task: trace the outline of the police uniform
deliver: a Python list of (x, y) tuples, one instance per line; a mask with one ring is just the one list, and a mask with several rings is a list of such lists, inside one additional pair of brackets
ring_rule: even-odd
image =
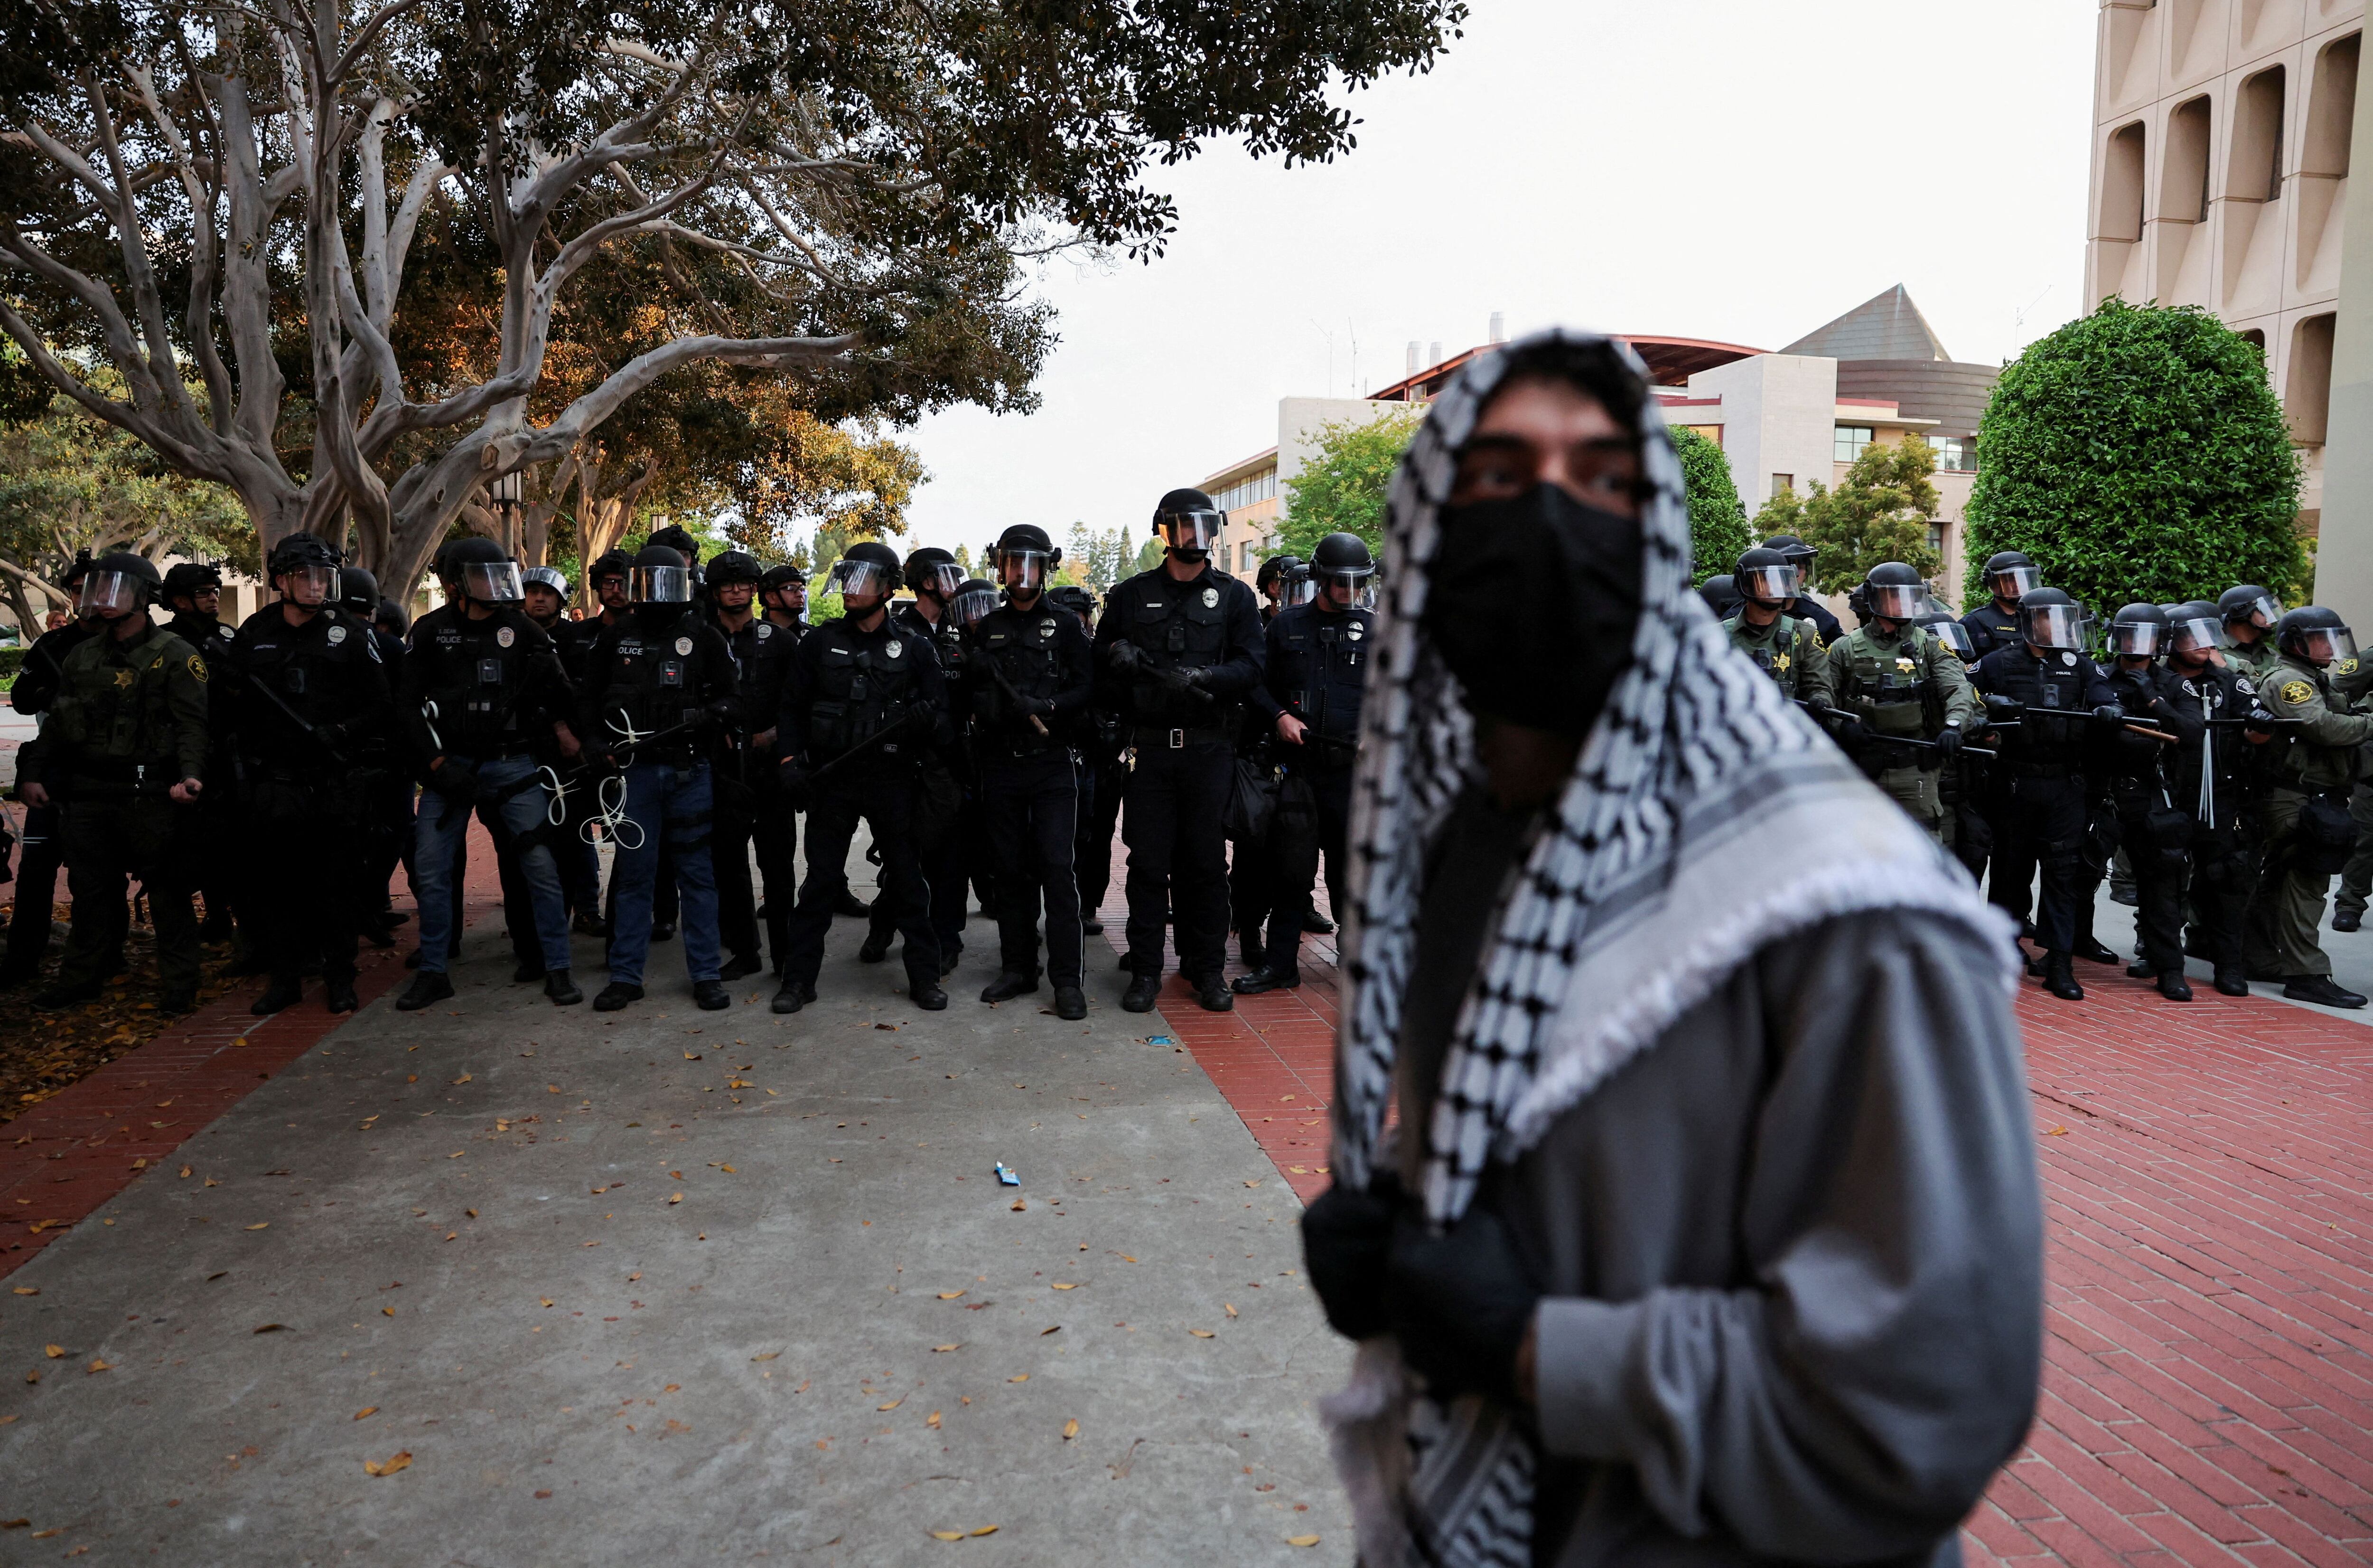
[[(963, 950), (969, 883), (977, 882), (984, 913), (1001, 907), (988, 860), (968, 853), (968, 847), (984, 841), (987, 834), (976, 760), (970, 755), (969, 737), (962, 726), (950, 723), (939, 732), (937, 742), (917, 752), (919, 793), (915, 822), (918, 862), (927, 885), (929, 908), (943, 975), (955, 968)], [(951, 703), (963, 658), (963, 637), (944, 615), (937, 623), (923, 614), (916, 600), (894, 602), (888, 617), (930, 649)], [(898, 923), (894, 908), (878, 901), (869, 912), (869, 936), (860, 954), (870, 962), (885, 955)]]
[(1281, 983), (1298, 983), (1300, 944), (1323, 856), (1331, 906), (1339, 912), (1349, 907), (1346, 844), (1352, 770), (1357, 753), (1363, 690), (1373, 655), (1374, 617), (1362, 608), (1328, 611), (1321, 599), (1285, 610), (1272, 620), (1267, 631), (1263, 681), (1253, 700), (1274, 733), (1278, 718), (1290, 715), (1305, 728), (1299, 746), (1280, 739), (1271, 754), (1283, 765), (1285, 778), (1268, 846), (1273, 869), (1274, 903), (1269, 910), (1262, 968)]
[[(580, 767), (571, 770), (555, 759), (555, 775), (566, 780), (561, 820), (550, 837), (562, 885), (564, 903), (576, 930), (590, 935), (603, 933), (599, 851), (585, 828), (599, 813), (594, 778)], [(573, 621), (563, 613), (543, 628), (552, 641), (572, 691), (581, 690), (586, 667), (600, 628), (598, 623)]]
[(1908, 743), (1932, 740), (1949, 724), (1968, 731), (1976, 717), (1977, 703), (1961, 660), (1926, 629), (1909, 624), (1891, 636), (1874, 623), (1858, 628), (1828, 647), (1826, 679), (1835, 708), (1853, 714), (1870, 734), (1851, 743), (1857, 764), (1940, 843), (1944, 841), (1944, 810), (1936, 776), (1946, 755), (1933, 747)]
[(1132, 762), (1127, 783), (1123, 837), (1128, 848), (1128, 963), (1138, 977), (1159, 977), (1163, 965), (1165, 918), (1175, 904), (1178, 965), (1191, 983), (1217, 986), (1223, 973), (1229, 918), (1222, 813), (1233, 780), (1237, 708), (1260, 680), (1266, 646), (1252, 591), (1240, 580), (1206, 566), (1188, 580), (1175, 579), (1163, 564), (1115, 586), (1094, 638), (1097, 670), (1115, 670), (1109, 655), (1122, 643), (1133, 649), (1137, 667), (1113, 681), (1127, 706)]
[[(365, 933), (378, 946), (391, 945), (393, 940), (391, 887), (399, 864), (409, 876), (414, 847), (415, 779), (422, 764), (413, 754), (409, 736), (392, 712), (389, 725), (364, 749), (376, 772), (367, 806), (370, 820), (365, 852)], [(369, 631), (392, 693), (401, 691), (404, 646), (402, 638), (374, 624)]]
[(1801, 595), (1788, 602), (1783, 613), (1789, 617), (1811, 623), (1822, 647), (1826, 647), (1839, 639), (1843, 634), (1841, 623), (1818, 600), (1807, 595)]
[(778, 739), (786, 764), (796, 767), (808, 798), (806, 873), (787, 935), (783, 990), (812, 998), (836, 901), (847, 889), (846, 859), (858, 822), (865, 821), (882, 858), (879, 899), (904, 939), (902, 956), (911, 991), (933, 990), (942, 971), (916, 837), (920, 754), (945, 734), (946, 686), (931, 641), (886, 614), (868, 632), (846, 616), (812, 629), (794, 649), (778, 720)]
[[(2355, 843), (2333, 901), (2336, 929), (2357, 929), (2373, 890), (2373, 778), (2361, 774), (2352, 790), (2349, 810), (2356, 830)], [(2347, 695), (2353, 708), (2366, 709), (2367, 690), (2373, 688), (2373, 663), (2354, 656), (2332, 664), (2330, 673), (2334, 689)], [(2349, 915), (2352, 925), (2338, 928), (2337, 916)]]
[[(2181, 931), (2186, 856), (2192, 833), (2192, 813), (2177, 807), (2167, 767), (2174, 746), (2122, 725), (2095, 739), (2095, 757), (2108, 808), (2119, 825), (2117, 837), (2133, 878), (2138, 956), (2155, 976), (2182, 975), (2184, 959)], [(2177, 736), (2176, 746), (2196, 745), (2203, 731), (2197, 697), (2187, 699), (2180, 680), (2152, 662), (2130, 669), (2114, 661), (2104, 674), (2116, 701), (2137, 723)], [(2090, 906), (2080, 898), (2080, 915)]]
[(1093, 683), (1090, 641), (1076, 614), (1048, 602), (1042, 592), (1027, 610), (1008, 603), (983, 616), (971, 632), (962, 686), (974, 724), (973, 749), (980, 769), (982, 804), (994, 869), (1001, 974), (1035, 982), (1038, 975), (1038, 911), (1044, 902), (1047, 977), (1058, 989), (1083, 985), (1083, 939), (1074, 850), (1081, 804), (1078, 772), (1069, 741), (1086, 715)]
[(552, 972), (570, 968), (567, 916), (555, 860), (549, 842), (548, 797), (537, 772), (537, 753), (555, 721), (572, 718), (569, 685), (551, 638), (512, 603), (495, 604), (484, 617), (472, 618), (467, 602), (432, 609), (415, 621), (400, 674), (399, 717), (423, 761), (443, 755), (445, 765), (432, 772), (415, 820), (415, 886), (420, 923), (421, 974), (444, 975), (458, 942), (459, 857), (473, 810), (492, 834), (498, 855), (510, 860), (514, 880), (506, 882), (506, 914), (523, 905), (526, 918), (513, 925), (515, 953), (522, 932), (531, 930), (535, 946), (517, 956)]
[(717, 888), (711, 848), (716, 813), (714, 773), (708, 759), (711, 731), (740, 721), (737, 667), (724, 638), (697, 604), (641, 605), (600, 633), (590, 654), (580, 693), (580, 731), (597, 749), (615, 759), (625, 779), (624, 815), (636, 830), (623, 836), (614, 853), (614, 909), (606, 962), (612, 985), (641, 987), (652, 935), (655, 881), (662, 874), (661, 846), (677, 885), (686, 976), (696, 986), (719, 979), (722, 962)]
[(245, 857), (240, 852), (241, 793), (229, 743), (238, 684), (231, 646), (238, 630), (216, 616), (193, 610), (177, 612), (164, 626), (208, 660), (211, 682), (210, 726), (214, 738), (207, 775), (211, 782), (192, 813), (195, 825), (191, 858), (192, 873), (204, 899), (205, 918), (201, 933), (204, 941), (228, 940), (235, 915), (242, 926), (251, 923), (242, 885)]
[(2244, 957), (2252, 977), (2285, 978), (2331, 975), (2331, 963), (2318, 942), (2326, 891), (2354, 848), (2354, 825), (2346, 810), (2350, 792), (2363, 771), (2362, 745), (2373, 737), (2373, 713), (2359, 713), (2330, 673), (2290, 655), (2279, 654), (2258, 686), (2258, 697), (2277, 719), (2297, 721), (2279, 728), (2270, 746), (2269, 783), (2257, 810), (2264, 857), (2245, 914)]
[[(53, 800), (46, 805), (27, 808), (17, 874), (17, 892), (5, 960), (0, 960), (0, 983), (24, 983), (37, 975), (53, 930), (55, 883), (64, 862), (60, 804)], [(64, 663), (68, 655), (94, 634), (91, 622), (78, 619), (38, 638), (29, 649), (10, 694), (11, 706), (20, 714), (38, 717), (47, 714), (59, 694)]]
[(20, 776), (41, 782), (60, 804), (59, 834), (76, 916), (55, 984), (60, 993), (94, 986), (116, 971), (129, 929), (127, 881), (138, 879), (147, 898), (164, 993), (178, 1005), (185, 1005), (200, 980), (200, 952), (181, 832), (186, 809), (169, 801), (169, 790), (182, 779), (204, 780), (208, 743), (208, 668), (201, 653), (154, 623), (123, 642), (101, 627), (76, 643), (61, 662), (41, 732), (20, 752)]
[(2252, 870), (2245, 835), (2246, 781), (2252, 754), (2261, 751), (2236, 724), (2259, 705), (2251, 684), (2231, 669), (2210, 662), (2194, 673), (2163, 667), (2163, 688), (2168, 704), (2185, 721), (2175, 728), (2181, 739), (2164, 762), (2172, 806), (2192, 815), (2192, 832), (2187, 860), (2186, 900), (2192, 919), (2185, 948), (2207, 959), (2222, 977), (2239, 977), (2243, 967), (2242, 916), (2251, 886)]
[(1961, 615), (1959, 623), (1969, 634), (1976, 652), (1981, 659), (2002, 648), (2019, 646), (2022, 642), (2016, 608), (2005, 612), (1995, 601), (1990, 600)]
[(263, 864), (300, 866), (298, 875), (275, 877), (269, 896), (254, 899), (252, 910), (276, 990), (294, 990), (317, 962), (325, 982), (352, 986), (358, 937), (366, 919), (366, 817), (377, 771), (362, 766), (360, 741), (379, 738), (392, 718), (392, 692), (371, 629), (334, 608), (322, 608), (300, 625), (291, 625), (283, 603), (273, 603), (247, 618), (229, 643), (230, 660), (241, 675), (231, 696), (243, 788), (247, 848)]
[[(2088, 822), (2089, 790), (2086, 774), (2089, 720), (2027, 715), (1999, 731), (1992, 772), (2002, 787), (2003, 813), (1996, 822), (1988, 898), (2016, 920), (2027, 920), (2040, 869), (2042, 894), (2034, 912), (2038, 941), (2047, 951), (2072, 954), (2076, 943), (2078, 902), (2085, 882), (2084, 855)], [(2021, 640), (2000, 647), (1980, 661), (1971, 673), (1978, 693), (2006, 696), (2023, 706), (2074, 711), (2111, 705), (2116, 700), (2103, 673), (2089, 659), (2071, 651), (2037, 651)]]
[[(796, 818), (780, 793), (778, 737), (774, 734), (796, 638), (755, 615), (735, 631), (711, 620), (732, 657), (737, 673), (740, 719), (719, 731), (716, 755), (718, 807), (713, 859), (721, 942), (744, 975), (768, 965), (761, 963), (756, 896), (763, 895), (766, 910), (766, 945), (772, 967), (778, 973), (784, 961), (789, 917), (796, 889)], [(749, 863), (754, 845), (759, 872), (759, 895), (754, 895)]]
[(1760, 629), (1746, 620), (1743, 610), (1723, 622), (1731, 643), (1773, 679), (1786, 696), (1817, 708), (1831, 703), (1825, 644), (1812, 621), (1783, 613)]
[(2268, 630), (2257, 642), (2245, 644), (2236, 640), (2223, 651), (2228, 665), (2261, 690), (2274, 678), (2276, 667), (2282, 661), (2274, 631)]

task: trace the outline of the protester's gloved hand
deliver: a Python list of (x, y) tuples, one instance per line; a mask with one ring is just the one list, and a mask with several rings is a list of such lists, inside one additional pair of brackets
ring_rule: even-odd
[(1386, 1269), (1391, 1325), (1406, 1357), (1441, 1398), (1476, 1391), (1511, 1404), (1517, 1403), (1516, 1360), (1540, 1295), (1504, 1223), (1491, 1211), (1478, 1205), (1445, 1234), (1434, 1235), (1421, 1214), (1405, 1209), (1395, 1228)]
[(1134, 673), (1143, 662), (1142, 651), (1132, 642), (1121, 640), (1114, 643), (1107, 655), (1107, 661), (1115, 671), (1125, 675)]
[(2245, 734), (2254, 737), (2271, 738), (2275, 731), (2275, 715), (2262, 708), (2254, 708), (2245, 716), (2244, 726)]
[(1387, 1171), (1377, 1177), (1367, 1191), (1335, 1185), (1308, 1206), (1302, 1222), (1305, 1264), (1329, 1324), (1340, 1334), (1356, 1340), (1374, 1337), (1388, 1328), (1385, 1293), (1385, 1272), (1395, 1221), (1403, 1202), (1397, 1176)]
[(2114, 704), (2105, 704), (2095, 707), (2091, 711), (2091, 717), (2096, 723), (2105, 726), (2123, 725), (2129, 716), (2122, 706)]
[(1948, 760), (1957, 755), (1962, 746), (1964, 739), (1961, 731), (1957, 726), (1947, 725), (1935, 737), (1935, 745), (1941, 756)]
[(778, 775), (781, 791), (785, 803), (793, 810), (807, 810), (812, 798), (812, 781), (809, 772), (798, 757), (785, 757), (779, 765)]

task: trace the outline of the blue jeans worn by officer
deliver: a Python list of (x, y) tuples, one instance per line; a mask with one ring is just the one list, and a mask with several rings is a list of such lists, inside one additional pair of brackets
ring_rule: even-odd
[(713, 781), (708, 763), (639, 762), (625, 767), (625, 815), (641, 832), (633, 848), (622, 841), (614, 854), (613, 875), (616, 911), (609, 946), (609, 972), (613, 983), (640, 987), (652, 933), (655, 886), (664, 842), (680, 897), (681, 932), (688, 977), (696, 985), (719, 979), (721, 963), (717, 889), (709, 846), (713, 826)]
[[(453, 907), (454, 866), (473, 812), (493, 830), (513, 838), (526, 835), (546, 820), (547, 797), (532, 757), (520, 755), (490, 759), (475, 764), (477, 798), (473, 805), (462, 805), (432, 790), (424, 795), (415, 820), (414, 874), (420, 918), (421, 973), (445, 974), (457, 933)], [(567, 919), (556, 862), (549, 846), (538, 841), (520, 857), (520, 870), (526, 882), (536, 934), (547, 970), (559, 971), (571, 967)], [(468, 758), (452, 758), (445, 765), (467, 764)]]

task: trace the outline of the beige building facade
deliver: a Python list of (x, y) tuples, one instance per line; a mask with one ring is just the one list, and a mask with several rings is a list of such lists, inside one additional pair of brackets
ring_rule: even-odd
[(2306, 464), (2301, 528), (2313, 536), (2321, 521), (2352, 149), (2366, 0), (2101, 0), (2097, 65), (2086, 299), (2203, 306), (2261, 345)]

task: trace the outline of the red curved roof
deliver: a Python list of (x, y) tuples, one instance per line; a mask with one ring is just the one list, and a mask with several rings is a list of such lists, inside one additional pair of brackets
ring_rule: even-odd
[[(1770, 352), (1754, 347), (1715, 341), (1656, 334), (1612, 333), (1639, 353), (1650, 373), (1652, 383), (1660, 386), (1684, 386), (1690, 375), (1724, 364)], [(1371, 401), (1430, 401), (1461, 367), (1493, 345), (1486, 345), (1464, 352), (1367, 395)]]

